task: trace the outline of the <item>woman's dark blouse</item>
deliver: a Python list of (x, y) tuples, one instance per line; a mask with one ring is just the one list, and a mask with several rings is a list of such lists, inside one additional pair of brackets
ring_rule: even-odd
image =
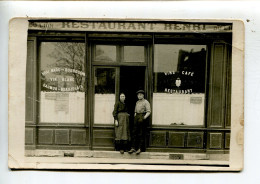
[(123, 103), (120, 101), (119, 101), (115, 103), (113, 114), (115, 120), (118, 120), (118, 116), (117, 118), (118, 113), (123, 112), (128, 112), (127, 108), (125, 103)]

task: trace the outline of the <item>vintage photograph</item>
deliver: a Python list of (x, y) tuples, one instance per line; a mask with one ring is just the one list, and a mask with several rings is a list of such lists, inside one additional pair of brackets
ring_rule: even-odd
[[(24, 108), (19, 132), (23, 130), (20, 137), (24, 141), (23, 151), (19, 153), (23, 158), (24, 168), (105, 169), (113, 164), (127, 170), (144, 170), (157, 169), (161, 166), (168, 170), (208, 170), (242, 170), (243, 141), (238, 132), (243, 133), (243, 126), (239, 120), (243, 120), (243, 91), (236, 90), (243, 88), (243, 51), (234, 46), (234, 41), (239, 45), (243, 45), (243, 37), (237, 38), (235, 31), (244, 32), (235, 28), (234, 24), (241, 24), (237, 21), (181, 20), (125, 20), (39, 19), (16, 19), (13, 25), (18, 25), (17, 21), (23, 22), (26, 28), (25, 49), (22, 72), (24, 75), (22, 84), (24, 90), (21, 108)], [(240, 162), (237, 167), (231, 167), (232, 155), (238, 155)], [(14, 113), (9, 109), (9, 117)], [(54, 164), (64, 164), (58, 167)], [(91, 164), (101, 164), (92, 167)]]

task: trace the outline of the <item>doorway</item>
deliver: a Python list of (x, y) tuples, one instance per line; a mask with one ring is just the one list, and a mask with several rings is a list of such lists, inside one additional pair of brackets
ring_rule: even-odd
[(120, 84), (119, 93), (123, 92), (124, 93), (125, 93), (126, 98), (126, 102), (130, 116), (130, 125), (131, 125), (133, 121), (135, 105), (137, 100), (137, 97), (136, 92), (141, 89), (144, 90), (145, 90), (145, 67), (139, 66), (129, 66), (125, 67), (120, 67)]

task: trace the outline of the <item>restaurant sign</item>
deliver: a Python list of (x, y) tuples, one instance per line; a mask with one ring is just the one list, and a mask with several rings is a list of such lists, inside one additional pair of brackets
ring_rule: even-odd
[(114, 31), (127, 32), (232, 32), (232, 24), (223, 24), (215, 23), (217, 24), (197, 23), (188, 23), (164, 22), (160, 23), (156, 22), (119, 22), (105, 21), (107, 22), (101, 21), (75, 21), (53, 22), (44, 22), (38, 21), (40, 22), (29, 22), (29, 30), (49, 30), (84, 31), (105, 31), (110, 32)]

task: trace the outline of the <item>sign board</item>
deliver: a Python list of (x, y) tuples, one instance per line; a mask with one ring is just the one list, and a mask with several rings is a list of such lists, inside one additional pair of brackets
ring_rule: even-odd
[(223, 24), (191, 23), (182, 23), (168, 22), (164, 23), (148, 22), (123, 22), (105, 21), (107, 22), (101, 21), (80, 21), (74, 22), (76, 21), (50, 22), (37, 21), (29, 23), (29, 30), (46, 30), (77, 31), (103, 31), (112, 32), (116, 31), (125, 32), (167, 32), (171, 33), (182, 32), (188, 33), (195, 32), (232, 32), (232, 25)]

